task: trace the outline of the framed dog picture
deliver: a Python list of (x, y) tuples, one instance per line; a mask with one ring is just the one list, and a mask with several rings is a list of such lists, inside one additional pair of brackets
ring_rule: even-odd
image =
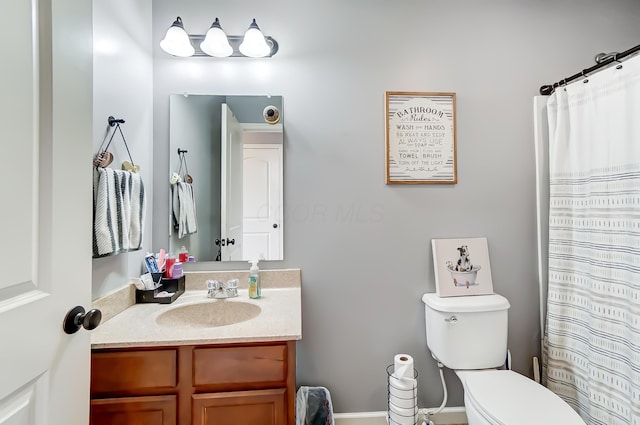
[(456, 296), (493, 294), (493, 288), (487, 238), (459, 238), (457, 239), (433, 239), (432, 244), (435, 278), (436, 294), (441, 297), (451, 297)]

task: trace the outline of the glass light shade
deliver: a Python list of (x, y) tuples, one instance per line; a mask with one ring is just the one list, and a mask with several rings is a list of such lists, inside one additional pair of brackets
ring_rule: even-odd
[(230, 45), (227, 37), (220, 25), (218, 17), (215, 20), (206, 34), (205, 38), (200, 45), (201, 50), (208, 55), (216, 57), (228, 57), (233, 53), (233, 49)]
[(254, 18), (253, 21), (244, 35), (243, 40), (239, 47), (241, 53), (246, 56), (256, 58), (268, 56), (271, 50), (257, 24)]
[(167, 31), (166, 35), (160, 43), (160, 47), (166, 52), (172, 55), (182, 57), (187, 57), (192, 56), (195, 52), (188, 35), (184, 29), (181, 18), (179, 16)]

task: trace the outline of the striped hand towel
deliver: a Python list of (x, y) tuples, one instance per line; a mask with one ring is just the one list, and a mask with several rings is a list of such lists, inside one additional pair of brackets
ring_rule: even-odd
[(185, 235), (192, 234), (197, 232), (197, 219), (195, 198), (193, 188), (191, 184), (183, 182), (178, 182), (172, 186), (172, 196), (173, 214), (174, 226), (178, 232), (178, 238), (182, 239)]
[(144, 186), (140, 174), (127, 171), (95, 167), (94, 172), (93, 190), (94, 194), (94, 220), (93, 257), (97, 258), (141, 249), (146, 207)]

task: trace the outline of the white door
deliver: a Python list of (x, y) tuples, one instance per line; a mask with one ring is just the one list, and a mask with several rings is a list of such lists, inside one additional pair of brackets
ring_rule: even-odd
[(243, 198), (244, 258), (249, 259), (281, 260), (283, 258), (282, 251), (282, 222), (281, 218), (282, 210), (282, 145), (264, 144), (244, 144), (244, 161)]
[[(240, 124), (227, 104), (222, 104), (221, 135), (221, 174), (222, 178), (221, 187), (221, 239), (226, 246), (221, 247), (222, 260), (243, 260), (242, 237), (243, 233), (242, 224), (242, 208), (243, 151), (242, 130)], [(226, 242), (232, 240), (232, 244)]]
[(91, 168), (92, 108), (92, 20), (91, 1), (63, 0), (1, 0), (0, 15), (6, 17), (0, 27), (0, 51), (3, 57), (0, 72), (0, 123), (3, 158), (0, 176), (3, 185), (0, 221), (3, 225), (0, 249), (0, 423), (13, 425), (44, 424), (87, 425), (89, 416), (89, 388), (90, 344), (88, 332), (83, 331), (70, 335), (63, 332), (62, 323), (68, 310), (77, 305), (88, 307), (91, 301), (91, 238), (92, 172)]

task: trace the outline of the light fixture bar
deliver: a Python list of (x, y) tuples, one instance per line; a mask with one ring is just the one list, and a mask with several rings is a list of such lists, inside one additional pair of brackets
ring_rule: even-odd
[[(233, 52), (230, 57), (248, 57), (239, 52), (239, 46), (242, 42), (244, 36), (234, 35), (228, 35), (227, 37), (230, 45), (233, 49)], [(194, 57), (212, 57), (204, 53), (200, 48), (200, 44), (206, 36), (198, 34), (194, 35), (189, 34), (189, 38), (195, 50)], [(270, 48), (270, 53), (265, 57), (271, 57), (277, 53), (279, 46), (276, 40), (269, 36), (265, 36), (265, 39)]]

